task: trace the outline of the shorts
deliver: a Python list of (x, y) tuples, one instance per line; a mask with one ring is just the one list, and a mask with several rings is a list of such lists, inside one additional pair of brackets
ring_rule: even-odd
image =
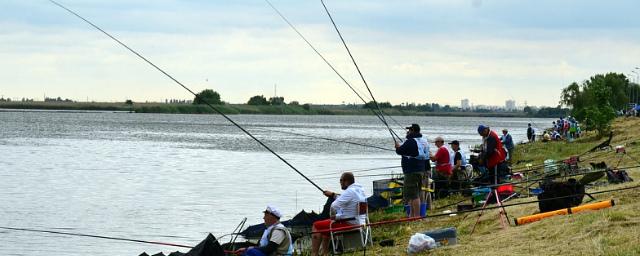
[(423, 181), (424, 173), (422, 172), (416, 172), (404, 174), (403, 198), (407, 202), (411, 200), (419, 198), (420, 192), (423, 185)]
[[(317, 231), (325, 231), (326, 229), (326, 232), (322, 232), (320, 233), (324, 236), (329, 236), (329, 233), (330, 225), (333, 220), (329, 219), (324, 219), (326, 220), (321, 220), (313, 222), (313, 228)], [(355, 224), (351, 224), (347, 222), (336, 222), (331, 225), (332, 229), (338, 228), (352, 226)]]

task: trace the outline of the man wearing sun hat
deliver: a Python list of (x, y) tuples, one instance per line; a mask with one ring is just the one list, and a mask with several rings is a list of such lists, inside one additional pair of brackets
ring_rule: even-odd
[(292, 241), (290, 233), (286, 227), (279, 221), (282, 216), (282, 212), (276, 207), (270, 205), (263, 211), (264, 215), (263, 218), (266, 228), (259, 242), (259, 247), (249, 247), (243, 255), (256, 256), (289, 255), (292, 255), (293, 251)]

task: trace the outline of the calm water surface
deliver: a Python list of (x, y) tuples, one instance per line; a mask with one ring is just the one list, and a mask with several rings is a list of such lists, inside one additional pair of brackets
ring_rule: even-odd
[[(250, 224), (262, 223), (262, 210), (268, 204), (277, 205), (288, 219), (303, 209), (319, 211), (325, 199), (318, 190), (278, 159), (220, 116), (109, 113), (9, 112), (0, 112), (0, 226), (52, 230), (194, 245), (210, 233), (220, 236), (231, 232), (245, 216)], [(368, 144), (393, 149), (393, 143), (388, 132), (374, 116), (295, 116), (237, 115), (231, 117), (258, 137), (321, 187), (339, 191), (338, 176), (341, 171), (398, 166), (400, 161), (394, 152), (298, 136), (277, 131), (292, 132)], [(151, 253), (176, 251), (180, 248), (89, 238), (4, 230), (0, 229), (0, 255), (137, 255), (144, 251)], [(459, 139), (463, 149), (482, 141), (475, 131), (481, 122), (497, 129), (509, 128), (515, 141), (525, 140), (527, 123), (532, 122), (536, 128), (550, 126), (552, 119), (444, 117), (394, 117), (401, 124), (419, 123), (431, 143), (437, 135), (445, 136), (445, 140)], [(370, 194), (373, 180), (383, 177), (365, 177), (360, 175), (400, 173), (399, 167), (390, 169), (356, 173), (356, 179)], [(405, 134), (400, 125), (393, 125), (399, 134)]]

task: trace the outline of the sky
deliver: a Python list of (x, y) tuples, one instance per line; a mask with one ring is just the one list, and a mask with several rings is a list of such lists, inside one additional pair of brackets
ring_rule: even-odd
[[(640, 0), (597, 1), (581, 0), (417, 0), (392, 1), (372, 0), (325, 0), (376, 100), (394, 104), (434, 102), (456, 106), (465, 98), (475, 105), (504, 105), (506, 99), (514, 99), (518, 105), (557, 106), (562, 88), (573, 82), (581, 82), (596, 74), (614, 72), (636, 75), (630, 72), (640, 65)], [(278, 15), (264, 0), (181, 0), (103, 0), (57, 0), (62, 4), (104, 29), (196, 92), (209, 88), (219, 92), (224, 102), (244, 103), (253, 95), (282, 96), (287, 101), (322, 104), (362, 103), (359, 99), (331, 69)], [(191, 94), (99, 31), (47, 0), (1, 0), (0, 9), (0, 96), (14, 99), (58, 97), (82, 101), (102, 101), (117, 102), (131, 99), (135, 102), (193, 99)], [(325, 58), (368, 100), (366, 89), (319, 0), (270, 0)]]

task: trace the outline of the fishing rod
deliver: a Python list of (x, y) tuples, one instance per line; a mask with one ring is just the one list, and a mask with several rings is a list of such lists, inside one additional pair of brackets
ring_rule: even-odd
[[(356, 90), (337, 70), (310, 42), (282, 13), (268, 0), (264, 1), (287, 23), (306, 43), (331, 69), (356, 95), (361, 101), (367, 104), (367, 102)], [(385, 120), (383, 116), (383, 112), (379, 113), (375, 110), (371, 108), (366, 108), (374, 113), (374, 115), (388, 127)], [(390, 131), (395, 142), (396, 138), (401, 141), (403, 140), (392, 130)]]
[[(357, 71), (369, 94), (375, 106), (380, 113), (382, 113), (382, 111), (369, 86), (360, 69), (355, 59), (345, 41), (332, 16), (323, 0), (321, 0), (321, 4), (322, 4), (326, 12), (342, 42)], [(395, 139), (393, 136), (393, 132), (386, 121), (384, 115), (381, 115), (382, 119), (382, 122), (386, 125), (395, 141)]]
[(350, 170), (346, 170), (338, 172), (329, 173), (317, 175), (312, 177), (316, 178), (321, 177), (333, 175), (341, 174), (345, 172), (357, 173), (373, 171), (377, 170), (390, 169), (395, 168), (399, 168), (402, 166), (396, 166), (379, 167), (366, 169)]
[(383, 150), (388, 151), (394, 151), (395, 153), (395, 150), (378, 146), (361, 143), (335, 139), (317, 136), (311, 135), (292, 132), (275, 130), (271, 129), (263, 128), (253, 128), (256, 129), (268, 131), (286, 134), (288, 134), (305, 137), (318, 139), (336, 142), (340, 143), (344, 143), (354, 145)]
[[(537, 164), (539, 165), (534, 165), (527, 167), (516, 168), (512, 169), (513, 172), (517, 172), (526, 173), (535, 172), (539, 170), (544, 169), (545, 165), (546, 164)], [(611, 153), (615, 153), (615, 151), (605, 151), (601, 152), (597, 152), (598, 154), (593, 155), (583, 158), (578, 157), (579, 162), (583, 162), (604, 156)], [(559, 160), (555, 160), (552, 164), (557, 164), (562, 163), (567, 159), (563, 159)]]
[(261, 141), (225, 114), (220, 110), (205, 100), (182, 83), (140, 54), (113, 36), (90, 21), (81, 16), (75, 12), (71, 10), (59, 3), (53, 0), (49, 0), (49, 1), (65, 10), (84, 21), (104, 34), (109, 37), (128, 50), (140, 58), (173, 81), (203, 102), (209, 107), (219, 114), (238, 128), (274, 155), (296, 172), (304, 178), (319, 190), (325, 191), (282, 157)]
[[(183, 245), (179, 244), (162, 242), (141, 240), (137, 239), (133, 239), (116, 237), (96, 235), (87, 234), (79, 233), (66, 232), (47, 230), (36, 229), (26, 228), (21, 228), (0, 226), (0, 229), (16, 231), (21, 231), (43, 233), (72, 236), (96, 238), (111, 240), (123, 241), (140, 243), (160, 245), (176, 247), (187, 248), (194, 248), (191, 246)], [(225, 237), (223, 236), (217, 239)]]
[[(448, 192), (458, 192), (467, 191), (480, 188), (491, 188), (498, 187), (504, 185), (509, 185), (526, 184), (530, 182), (533, 183), (552, 179), (572, 177), (586, 175), (594, 173), (603, 173), (607, 171), (606, 169), (604, 170), (592, 171), (588, 172), (578, 173), (569, 175), (565, 175), (560, 177), (546, 177), (538, 179), (529, 180), (517, 182), (509, 182), (497, 184), (492, 184), (484, 186), (465, 189), (455, 190), (451, 190)], [(640, 167), (640, 165), (635, 165), (637, 166), (632, 166), (620, 167), (617, 169), (629, 169), (636, 168)], [(494, 175), (490, 175), (491, 178)]]
[[(402, 171), (398, 173), (393, 173), (377, 174), (363, 175), (355, 176), (355, 178), (375, 177), (392, 177), (400, 175), (403, 175)], [(318, 179), (316, 180), (334, 179), (336, 178), (334, 177), (320, 177), (315, 179)]]
[[(515, 203), (498, 206), (489, 206), (481, 208), (475, 209), (465, 210), (448, 213), (437, 214), (414, 217), (396, 219), (394, 220), (383, 221), (366, 224), (361, 225), (363, 226), (369, 226), (371, 227), (404, 222), (415, 221), (430, 218), (449, 216), (449, 218), (453, 214), (459, 214), (475, 212), (488, 210), (515, 206), (536, 203), (547, 201), (586, 195), (587, 193), (581, 193), (565, 196), (559, 197), (549, 198), (526, 202)], [(640, 184), (636, 186), (595, 192), (588, 193), (592, 195), (626, 190), (640, 188)], [(318, 230), (311, 233), (322, 233), (353, 229), (353, 226), (348, 226), (346, 227), (342, 227), (331, 229), (322, 230)]]

